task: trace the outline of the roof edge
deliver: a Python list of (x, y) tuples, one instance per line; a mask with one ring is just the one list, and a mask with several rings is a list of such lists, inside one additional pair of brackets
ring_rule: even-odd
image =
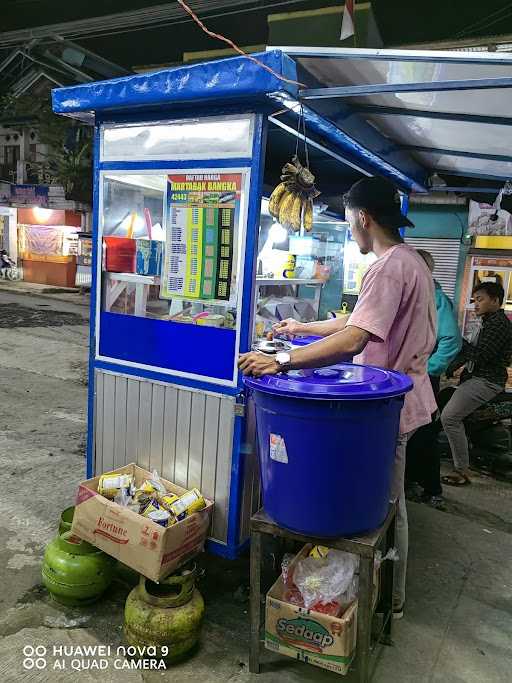
[(285, 91), (295, 96), (298, 88), (295, 62), (280, 50), (274, 50), (247, 56), (240, 56), (164, 69), (149, 73), (137, 74), (69, 87), (54, 89), (51, 94), (54, 113), (83, 118), (84, 113), (108, 111), (119, 111), (194, 103), (231, 101), (262, 98), (272, 92)]

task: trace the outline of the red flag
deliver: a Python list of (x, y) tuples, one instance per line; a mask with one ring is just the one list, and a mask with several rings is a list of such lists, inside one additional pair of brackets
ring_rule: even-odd
[(342, 27), (341, 29), (340, 40), (344, 40), (355, 34), (354, 13), (354, 0), (345, 0), (345, 5), (344, 9)]

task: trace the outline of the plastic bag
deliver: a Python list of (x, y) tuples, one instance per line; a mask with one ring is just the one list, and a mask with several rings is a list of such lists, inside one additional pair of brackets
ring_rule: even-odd
[(127, 489), (121, 488), (114, 498), (114, 502), (124, 507), (128, 506), (133, 500), (130, 494)]
[(352, 594), (354, 587), (354, 578), (359, 566), (359, 559), (356, 555), (338, 550), (332, 549), (324, 559), (317, 559), (308, 557), (298, 562), (295, 568), (293, 579), (295, 584), (300, 591), (304, 600), (304, 604), (307, 609), (312, 609), (314, 605), (326, 605), (334, 601), (341, 605), (344, 600), (345, 594)]
[(286, 588), (283, 594), (283, 598), (284, 602), (300, 607), (304, 607), (304, 601), (301, 593), (298, 588)]
[(382, 556), (382, 552), (380, 550), (376, 551), (375, 560), (375, 566), (380, 567), (383, 562), (387, 560), (394, 561), (399, 561), (399, 554), (397, 548), (390, 548), (384, 556)]
[(478, 203), (472, 200), (469, 202), (468, 223), (468, 232), (472, 235), (487, 235), (508, 236), (512, 234), (512, 219), (511, 215), (508, 211), (501, 209), (501, 192), (497, 199), (493, 205), (482, 203)]
[(283, 583), (285, 587), (290, 589), (295, 588), (293, 577), (293, 570), (291, 564), (294, 558), (295, 557), (291, 554), (286, 553), (283, 557), (281, 565), (281, 571), (282, 575)]
[(166, 487), (162, 482), (157, 471), (158, 470), (153, 470), (152, 475), (150, 479), (145, 480), (140, 488), (142, 491), (151, 495), (155, 494), (160, 495), (166, 493)]

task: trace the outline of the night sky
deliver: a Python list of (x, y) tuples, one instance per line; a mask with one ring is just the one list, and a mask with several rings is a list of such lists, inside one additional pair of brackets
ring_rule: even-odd
[[(507, 0), (438, 0), (373, 0), (374, 11), (386, 45), (420, 42), (466, 37), (512, 33), (512, 8)], [(197, 26), (187, 23), (177, 26), (149, 29), (112, 36), (75, 40), (92, 51), (124, 66), (166, 63), (181, 60), (182, 52), (224, 48), (223, 44), (204, 35)], [(132, 0), (102, 0), (98, 3), (87, 0), (75, 0), (71, 2), (40, 0), (3, 0), (0, 21), (1, 30), (6, 31), (130, 10), (158, 4), (158, 0), (143, 2)], [(226, 34), (241, 45), (266, 44), (268, 28), (265, 11), (208, 20), (208, 25), (212, 30)], [(274, 12), (280, 12), (340, 5), (339, 0), (310, 0), (282, 8), (276, 0)], [(476, 22), (482, 22), (477, 27), (470, 28)]]

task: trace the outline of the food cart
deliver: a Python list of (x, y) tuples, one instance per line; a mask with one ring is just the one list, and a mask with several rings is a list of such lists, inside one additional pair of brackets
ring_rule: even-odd
[[(262, 201), (279, 182), (280, 169), (307, 140), (311, 167), (323, 198), (338, 196), (360, 177), (377, 174), (392, 179), (404, 194), (427, 191), (425, 178), (436, 165), (425, 148), (414, 153), (381, 133), (369, 117), (379, 118), (372, 104), (358, 103), (362, 116), (341, 102), (340, 98), (373, 96), (402, 89), (403, 107), (408, 93), (448, 89), (434, 66), (447, 65), (453, 90), (455, 68), (466, 69), (458, 78), (474, 79), (475, 62), (487, 61), (452, 53), (412, 53), (318, 50), (315, 54), (286, 49), (175, 68), (54, 90), (53, 111), (89, 122), (95, 126), (92, 286), (87, 477), (134, 461), (187, 488), (196, 486), (215, 503), (209, 550), (233, 559), (247, 541), (249, 515), (260, 505), (252, 421), (237, 368), (237, 355), (249, 349), (256, 333), (261, 293), (273, 299), (270, 317), (297, 311), (296, 301), (309, 301), (316, 317), (341, 304), (341, 290), (332, 291), (322, 308), (322, 297), (330, 285), (321, 256), (319, 270), (292, 275), (262, 262), (262, 253), (272, 253), (277, 234)], [(330, 225), (335, 233), (347, 228), (328, 200), (316, 213), (313, 235)], [(331, 255), (342, 257), (344, 235), (329, 245)], [(462, 157), (443, 155), (437, 149), (435, 157), (446, 166)], [(394, 125), (401, 117), (388, 106), (383, 112)], [(483, 77), (475, 81), (475, 88), (485, 87)], [(285, 296), (281, 311), (274, 298)]]

